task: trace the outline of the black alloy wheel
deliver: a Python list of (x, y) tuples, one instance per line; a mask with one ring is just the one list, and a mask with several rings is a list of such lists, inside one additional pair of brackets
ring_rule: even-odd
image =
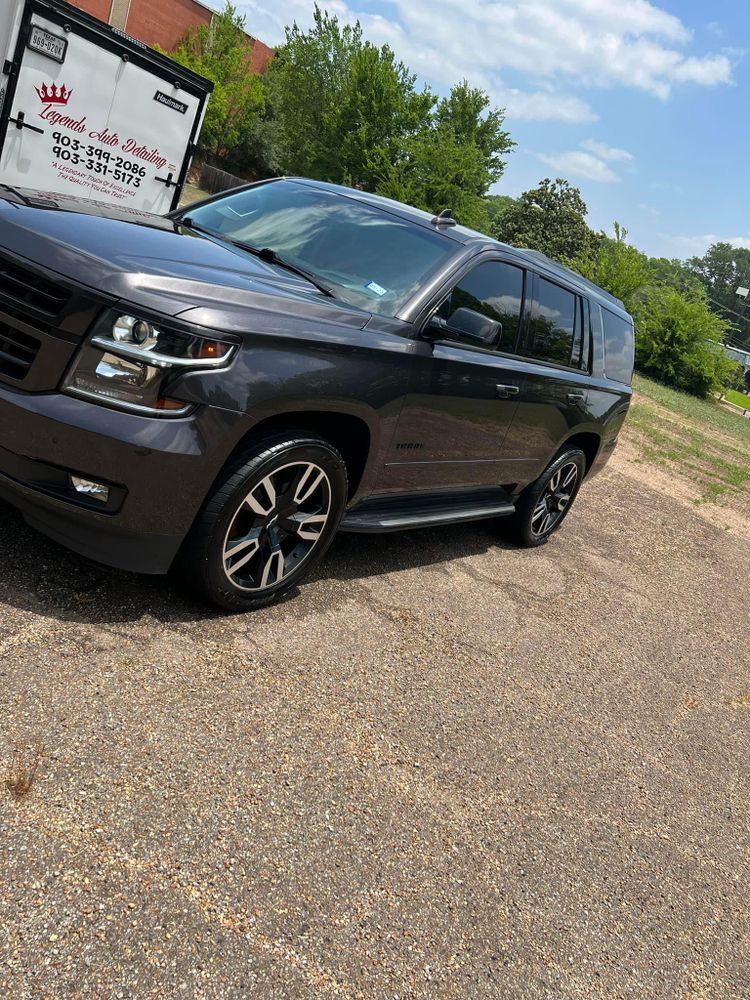
[(531, 532), (537, 537), (542, 537), (550, 534), (561, 520), (571, 502), (578, 484), (579, 472), (577, 464), (573, 461), (569, 461), (557, 469), (549, 480), (531, 514), (530, 525)]
[(567, 448), (556, 457), (541, 476), (523, 492), (517, 502), (515, 515), (500, 522), (502, 529), (517, 543), (525, 547), (534, 547), (544, 544), (553, 532), (557, 530), (568, 513), (577, 495), (586, 470), (586, 457), (579, 448)]
[(330, 481), (324, 469), (311, 461), (295, 461), (272, 470), (250, 490), (242, 500), (226, 533), (223, 552), (224, 572), (229, 582), (240, 589), (248, 591), (260, 591), (281, 582), (307, 558), (320, 540), (330, 515), (332, 498)]
[(347, 476), (344, 461), (331, 443), (311, 432), (290, 432), (261, 442), (229, 468), (207, 501), (184, 546), (177, 569), (212, 602), (231, 611), (251, 610), (273, 602), (307, 575), (324, 554), (336, 533), (347, 498)]

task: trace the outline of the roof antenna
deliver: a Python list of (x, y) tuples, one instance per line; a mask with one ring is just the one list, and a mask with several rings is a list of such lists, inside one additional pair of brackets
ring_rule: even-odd
[(457, 224), (455, 219), (452, 216), (452, 209), (445, 209), (431, 219), (431, 224), (439, 227), (442, 226), (454, 226)]

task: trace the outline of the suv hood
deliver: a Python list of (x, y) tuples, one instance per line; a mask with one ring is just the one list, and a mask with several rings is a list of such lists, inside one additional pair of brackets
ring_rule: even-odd
[[(245, 309), (331, 321), (362, 329), (371, 314), (326, 296), (305, 280), (242, 251), (188, 229), (163, 216), (56, 194), (0, 188), (0, 246), (96, 292), (168, 315), (189, 318), (193, 310), (203, 313), (208, 306), (215, 317), (226, 305), (230, 328), (240, 326)], [(248, 315), (245, 325), (254, 326)]]

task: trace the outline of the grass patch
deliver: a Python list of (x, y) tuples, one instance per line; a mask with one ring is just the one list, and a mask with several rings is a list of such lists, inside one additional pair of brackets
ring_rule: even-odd
[(707, 432), (714, 428), (737, 439), (741, 443), (750, 445), (750, 422), (720, 405), (716, 400), (702, 399), (677, 391), (640, 375), (635, 375), (633, 379), (633, 387), (636, 392), (657, 403), (669, 411), (698, 425)]
[[(715, 501), (727, 492), (741, 489), (750, 479), (750, 435), (735, 435), (736, 443), (730, 443), (723, 435), (718, 441), (712, 432), (714, 421), (700, 423), (694, 418), (687, 418), (684, 410), (692, 408), (692, 400), (687, 396), (688, 401), (668, 399), (673, 405), (669, 408), (680, 417), (680, 421), (673, 421), (665, 416), (660, 404), (656, 405), (649, 399), (640, 399), (631, 406), (628, 422), (639, 435), (641, 450), (647, 461), (657, 465), (675, 468), (694, 485), (697, 494), (696, 503)], [(697, 400), (699, 406), (696, 412), (702, 417), (707, 411), (712, 419), (716, 414), (712, 404)], [(673, 393), (677, 398), (683, 394)]]
[(746, 409), (750, 409), (750, 396), (734, 390), (725, 390), (724, 395), (726, 400)]

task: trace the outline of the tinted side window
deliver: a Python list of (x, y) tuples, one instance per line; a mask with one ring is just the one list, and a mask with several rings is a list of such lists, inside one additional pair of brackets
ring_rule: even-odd
[(602, 308), (604, 331), (605, 355), (605, 373), (608, 378), (629, 384), (631, 381), (634, 363), (634, 329), (630, 322)]
[(499, 351), (512, 352), (515, 348), (522, 306), (524, 275), (522, 268), (496, 261), (490, 261), (480, 264), (462, 278), (438, 310), (438, 314), (447, 321), (457, 308), (471, 309), (502, 325), (502, 333), (494, 347)]
[[(556, 284), (539, 277), (538, 282), (538, 300), (531, 328), (528, 346), (525, 352), (531, 358), (568, 366), (577, 366), (580, 362), (580, 347), (582, 339), (582, 306), (580, 297)], [(573, 359), (575, 346), (577, 357)]]

